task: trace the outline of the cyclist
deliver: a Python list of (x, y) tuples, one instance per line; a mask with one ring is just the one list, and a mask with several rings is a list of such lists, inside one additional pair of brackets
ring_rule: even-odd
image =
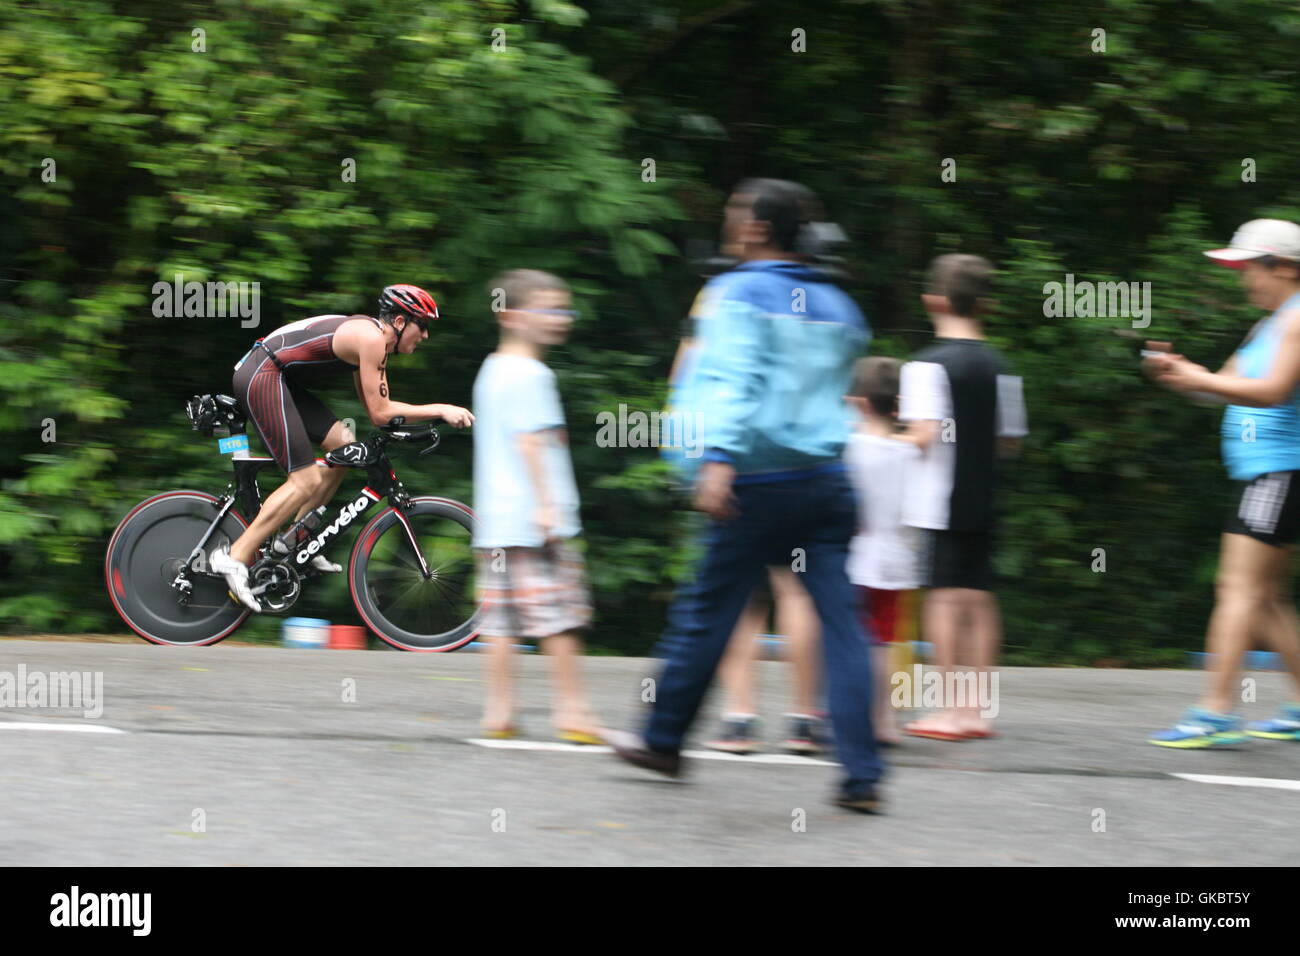
[[(295, 521), (332, 498), (343, 479), (343, 469), (318, 462), (311, 447), (316, 443), (327, 452), (356, 440), (354, 434), (306, 388), (350, 372), (372, 424), (385, 425), (397, 415), (411, 422), (441, 418), (457, 428), (471, 426), (475, 417), (465, 408), (444, 404), (411, 405), (391, 399), (385, 371), (390, 353), (411, 354), (428, 335), (428, 322), (440, 317), (433, 297), (414, 285), (399, 284), (384, 288), (378, 300), (378, 318), (365, 315), (321, 315), (285, 325), (255, 343), (234, 367), (233, 390), (272, 457), (288, 473), (288, 480), (266, 499), (257, 517), (231, 547), (213, 552), (210, 569), (224, 576), (232, 596), (253, 611), (262, 610), (249, 585), (249, 568), (269, 536), (293, 516)], [(319, 571), (340, 572), (342, 568), (318, 554), (311, 563)]]

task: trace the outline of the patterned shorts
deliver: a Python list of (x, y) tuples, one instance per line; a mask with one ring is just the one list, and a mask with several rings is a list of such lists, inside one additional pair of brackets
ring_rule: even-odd
[(558, 540), (546, 548), (517, 547), (476, 549), (478, 599), (480, 604), (479, 634), (489, 637), (542, 638), (585, 627), (590, 623), (592, 611), (583, 555), (569, 540)]

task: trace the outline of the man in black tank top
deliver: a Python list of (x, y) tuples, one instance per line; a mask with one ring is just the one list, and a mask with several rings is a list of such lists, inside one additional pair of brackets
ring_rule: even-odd
[[(409, 354), (428, 336), (428, 322), (438, 318), (437, 305), (427, 292), (409, 284), (385, 287), (379, 299), (379, 317), (331, 315), (316, 316), (285, 325), (258, 341), (235, 366), (232, 388), (273, 459), (286, 471), (289, 480), (267, 498), (258, 516), (228, 551), (220, 550), (212, 554), (211, 569), (224, 575), (233, 596), (254, 611), (262, 610), (248, 584), (248, 570), (268, 538), (290, 518), (296, 520), (334, 497), (345, 471), (316, 460), (314, 448), (317, 444), (326, 452), (355, 440), (353, 433), (307, 388), (351, 373), (357, 391), (373, 424), (382, 425), (401, 414), (409, 423), (440, 418), (459, 428), (474, 422), (468, 409), (444, 404), (413, 405), (391, 400), (386, 377), (387, 357), (394, 352)], [(318, 570), (340, 572), (342, 567), (318, 555), (311, 562)]]

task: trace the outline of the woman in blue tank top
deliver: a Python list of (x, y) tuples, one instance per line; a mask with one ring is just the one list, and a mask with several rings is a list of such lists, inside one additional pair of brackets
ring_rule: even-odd
[(1278, 718), (1246, 724), (1232, 710), (1238, 695), (1238, 676), (1243, 658), (1256, 634), (1263, 635), (1283, 659), (1300, 689), (1300, 624), (1288, 588), (1293, 547), (1300, 536), (1300, 226), (1283, 220), (1254, 220), (1240, 227), (1228, 247), (1205, 253), (1217, 262), (1238, 270), (1250, 303), (1269, 312), (1217, 374), (1172, 353), (1146, 359), (1146, 370), (1157, 382), (1176, 391), (1227, 403), (1220, 434), (1225, 465), (1236, 486), (1221, 542), (1215, 606), (1207, 631), (1206, 650), (1212, 652), (1207, 692), (1174, 727), (1153, 734), (1148, 740), (1160, 746), (1191, 749), (1239, 746), (1248, 736), (1300, 741), (1300, 703), (1285, 704)]

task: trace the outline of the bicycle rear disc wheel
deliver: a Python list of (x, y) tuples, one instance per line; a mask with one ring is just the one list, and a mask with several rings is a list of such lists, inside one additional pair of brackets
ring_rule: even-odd
[[(478, 609), (474, 582), (474, 557), (471, 545), (474, 516), (467, 506), (449, 499), (424, 497), (412, 499), (403, 521), (394, 508), (385, 509), (365, 526), (354, 544), (349, 570), (353, 599), (360, 616), (374, 633), (392, 646), (409, 651), (452, 652), (470, 641), (477, 632)], [(424, 577), (406, 528), (410, 526), (432, 575)]]
[[(152, 643), (179, 646), (212, 644), (228, 636), (244, 622), (250, 611), (230, 599), (223, 579), (192, 573), (193, 590), (188, 604), (181, 602), (181, 593), (169, 585), (218, 513), (218, 498), (198, 491), (177, 491), (157, 495), (139, 504), (125, 517), (111, 536), (105, 560), (106, 583), (113, 605), (126, 624), (137, 634)], [(219, 547), (229, 547), (248, 525), (234, 509), (228, 511), (204, 548), (207, 556)]]

